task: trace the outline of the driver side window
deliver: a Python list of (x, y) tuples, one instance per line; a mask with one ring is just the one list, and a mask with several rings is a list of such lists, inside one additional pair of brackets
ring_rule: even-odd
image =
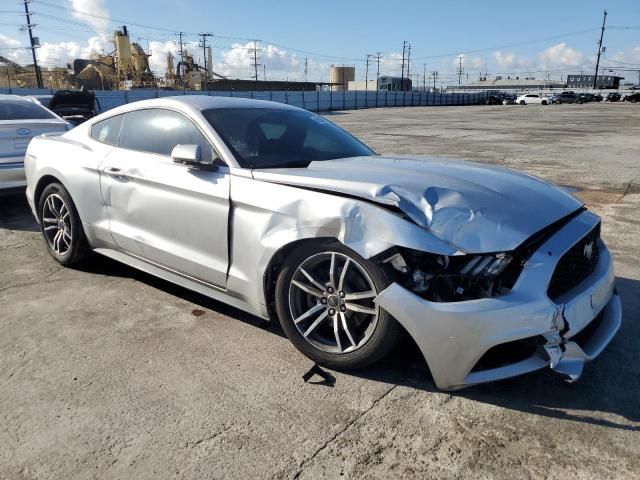
[(118, 147), (133, 150), (170, 156), (173, 149), (177, 144), (195, 144), (201, 147), (203, 161), (212, 162), (217, 158), (212, 146), (191, 120), (179, 113), (169, 110), (155, 108), (135, 111), (124, 114)]

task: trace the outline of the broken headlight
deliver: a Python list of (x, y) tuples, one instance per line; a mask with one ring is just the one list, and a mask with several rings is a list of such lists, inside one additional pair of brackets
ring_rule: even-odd
[(493, 297), (507, 292), (513, 283), (502, 281), (503, 274), (512, 261), (513, 257), (506, 253), (496, 253), (492, 254), (451, 256), (439, 255), (401, 248), (389, 252), (380, 260), (394, 269), (399, 282), (425, 299), (438, 302), (451, 302)]

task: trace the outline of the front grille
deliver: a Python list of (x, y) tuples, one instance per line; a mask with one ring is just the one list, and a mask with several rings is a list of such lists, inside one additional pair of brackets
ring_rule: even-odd
[(580, 283), (594, 271), (597, 264), (599, 255), (598, 246), (598, 241), (600, 237), (600, 223), (596, 227), (578, 242), (568, 251), (562, 256), (555, 269), (546, 294), (553, 300), (554, 300)]

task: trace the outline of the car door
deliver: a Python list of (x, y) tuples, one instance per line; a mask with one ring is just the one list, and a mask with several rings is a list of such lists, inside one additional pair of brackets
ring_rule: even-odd
[(228, 261), (229, 170), (223, 163), (214, 171), (197, 169), (173, 162), (169, 155), (176, 144), (197, 144), (201, 146), (204, 159), (217, 159), (212, 146), (200, 129), (186, 116), (174, 110), (153, 108), (124, 113), (118, 144), (100, 165), (101, 188), (109, 217), (109, 229), (116, 245), (126, 252), (156, 265), (216, 286), (225, 287)]
[(526, 103), (538, 104), (541, 103), (541, 99), (538, 95), (530, 94), (531, 95), (527, 95)]

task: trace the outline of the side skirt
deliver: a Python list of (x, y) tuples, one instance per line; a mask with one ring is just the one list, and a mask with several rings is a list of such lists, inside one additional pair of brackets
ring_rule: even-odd
[(213, 299), (232, 306), (246, 312), (264, 319), (269, 320), (260, 312), (255, 310), (246, 302), (230, 295), (227, 290), (191, 277), (185, 275), (160, 265), (151, 263), (138, 257), (116, 250), (104, 248), (96, 248), (95, 252), (142, 271), (201, 294)]

